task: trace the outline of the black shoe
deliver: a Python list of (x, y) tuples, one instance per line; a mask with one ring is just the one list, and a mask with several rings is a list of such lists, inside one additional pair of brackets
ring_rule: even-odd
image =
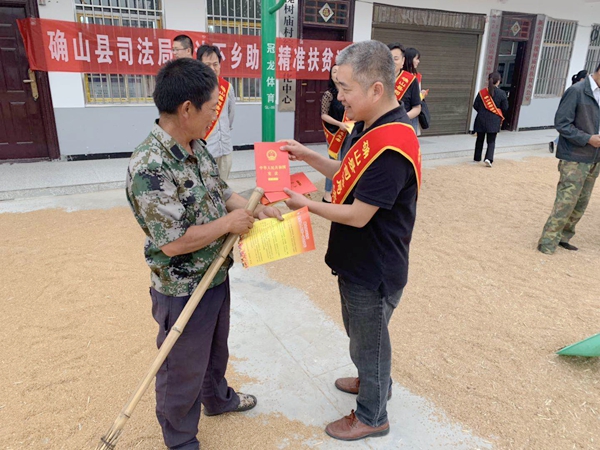
[(566, 242), (559, 242), (559, 246), (560, 246), (568, 250), (573, 251), (577, 251), (578, 249), (578, 247), (572, 245)]
[(549, 151), (550, 153), (554, 153), (554, 149), (555, 145), (554, 141), (550, 141), (549, 144)]
[(324, 198), (322, 198), (322, 202), (325, 203), (331, 203), (331, 201), (329, 201)]

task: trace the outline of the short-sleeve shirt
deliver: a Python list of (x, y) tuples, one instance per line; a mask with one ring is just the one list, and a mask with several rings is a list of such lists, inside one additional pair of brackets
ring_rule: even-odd
[[(328, 248), (325, 259), (329, 267), (339, 275), (370, 290), (378, 290), (384, 295), (389, 295), (403, 288), (407, 283), (409, 246), (416, 214), (417, 181), (414, 168), (410, 161), (396, 151), (389, 150), (383, 152), (364, 173), (344, 203), (352, 204), (355, 198), (365, 203), (379, 207), (376, 213), (362, 229), (333, 222), (331, 226)], [(382, 116), (369, 129), (364, 130), (364, 122), (357, 122), (352, 132), (345, 140), (341, 150), (341, 154), (344, 158), (352, 145), (370, 129), (387, 123), (398, 122), (410, 124), (404, 108), (398, 107)], [(402, 142), (390, 142), (390, 144), (402, 149)]]
[(421, 97), (419, 81), (416, 78), (411, 84), (407, 91), (405, 93), (401, 100), (404, 107), (407, 112), (416, 107), (417, 106), (421, 105)]
[[(131, 157), (127, 173), (126, 188), (127, 198), (137, 221), (146, 235), (145, 258), (151, 270), (151, 286), (160, 293), (171, 296), (188, 296), (192, 293), (218, 254), (226, 236), (221, 237), (200, 250), (187, 254), (169, 257), (161, 251), (162, 247), (182, 237), (190, 226), (206, 224), (226, 215), (227, 211), (225, 203), (233, 192), (219, 176), (216, 162), (208, 152), (204, 141), (200, 140), (191, 142), (193, 157), (158, 125), (157, 120), (148, 138), (136, 148)], [(209, 287), (214, 287), (224, 282), (233, 260), (230, 254)]]

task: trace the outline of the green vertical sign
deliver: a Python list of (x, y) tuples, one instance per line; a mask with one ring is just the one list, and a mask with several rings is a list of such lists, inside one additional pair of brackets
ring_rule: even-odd
[(262, 0), (261, 3), (261, 72), (262, 76), (261, 89), (262, 111), (262, 142), (275, 142), (276, 80), (276, 12), (285, 4), (285, 0), (281, 0), (275, 5), (276, 0)]

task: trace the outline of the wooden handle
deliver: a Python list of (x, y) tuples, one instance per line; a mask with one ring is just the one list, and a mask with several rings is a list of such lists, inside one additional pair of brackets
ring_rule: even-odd
[[(226, 239), (218, 255), (212, 263), (193, 293), (177, 320), (169, 332), (147, 374), (122, 410), (109, 432), (101, 440), (98, 449), (107, 449), (115, 444), (123, 427), (154, 378), (187, 324), (191, 316), (225, 260), (231, 251), (235, 242), (239, 236), (231, 233)], [(254, 211), (264, 194), (264, 189), (257, 187), (253, 192), (245, 208), (249, 211)]]

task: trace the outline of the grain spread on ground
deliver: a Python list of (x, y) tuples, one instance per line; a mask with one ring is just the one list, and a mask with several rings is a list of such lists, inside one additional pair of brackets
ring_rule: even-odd
[[(556, 159), (530, 158), (522, 162), (496, 160), (493, 170), (468, 164), (425, 170), (411, 252), (409, 283), (391, 323), (394, 381), (430, 400), (450, 417), (500, 449), (598, 449), (600, 422), (600, 359), (561, 358), (553, 354), (557, 349), (599, 332), (600, 228), (600, 204), (597, 190), (572, 242), (581, 249), (576, 253), (560, 249), (552, 256), (543, 255), (534, 249), (553, 202), (557, 180)], [(143, 237), (128, 208), (73, 212), (54, 210), (0, 215), (0, 246), (5, 265), (0, 277), (1, 292), (0, 315), (5, 319), (0, 329), (2, 374), (0, 378), (0, 441), (3, 449), (59, 449), (90, 448), (104, 434), (154, 358), (156, 326), (151, 316), (148, 295), (149, 274), (141, 250)], [(321, 430), (271, 413), (249, 418), (239, 414), (200, 420), (202, 449), (274, 449), (284, 445), (297, 449), (303, 442), (325, 440)], [(336, 281), (323, 262), (330, 224), (313, 215), (317, 251), (267, 265), (271, 278), (305, 291), (311, 300), (342, 327)], [(147, 392), (126, 427), (118, 448), (164, 449), (159, 427), (154, 416), (154, 393)], [(234, 388), (249, 381), (246, 376), (230, 370), (227, 377)]]

